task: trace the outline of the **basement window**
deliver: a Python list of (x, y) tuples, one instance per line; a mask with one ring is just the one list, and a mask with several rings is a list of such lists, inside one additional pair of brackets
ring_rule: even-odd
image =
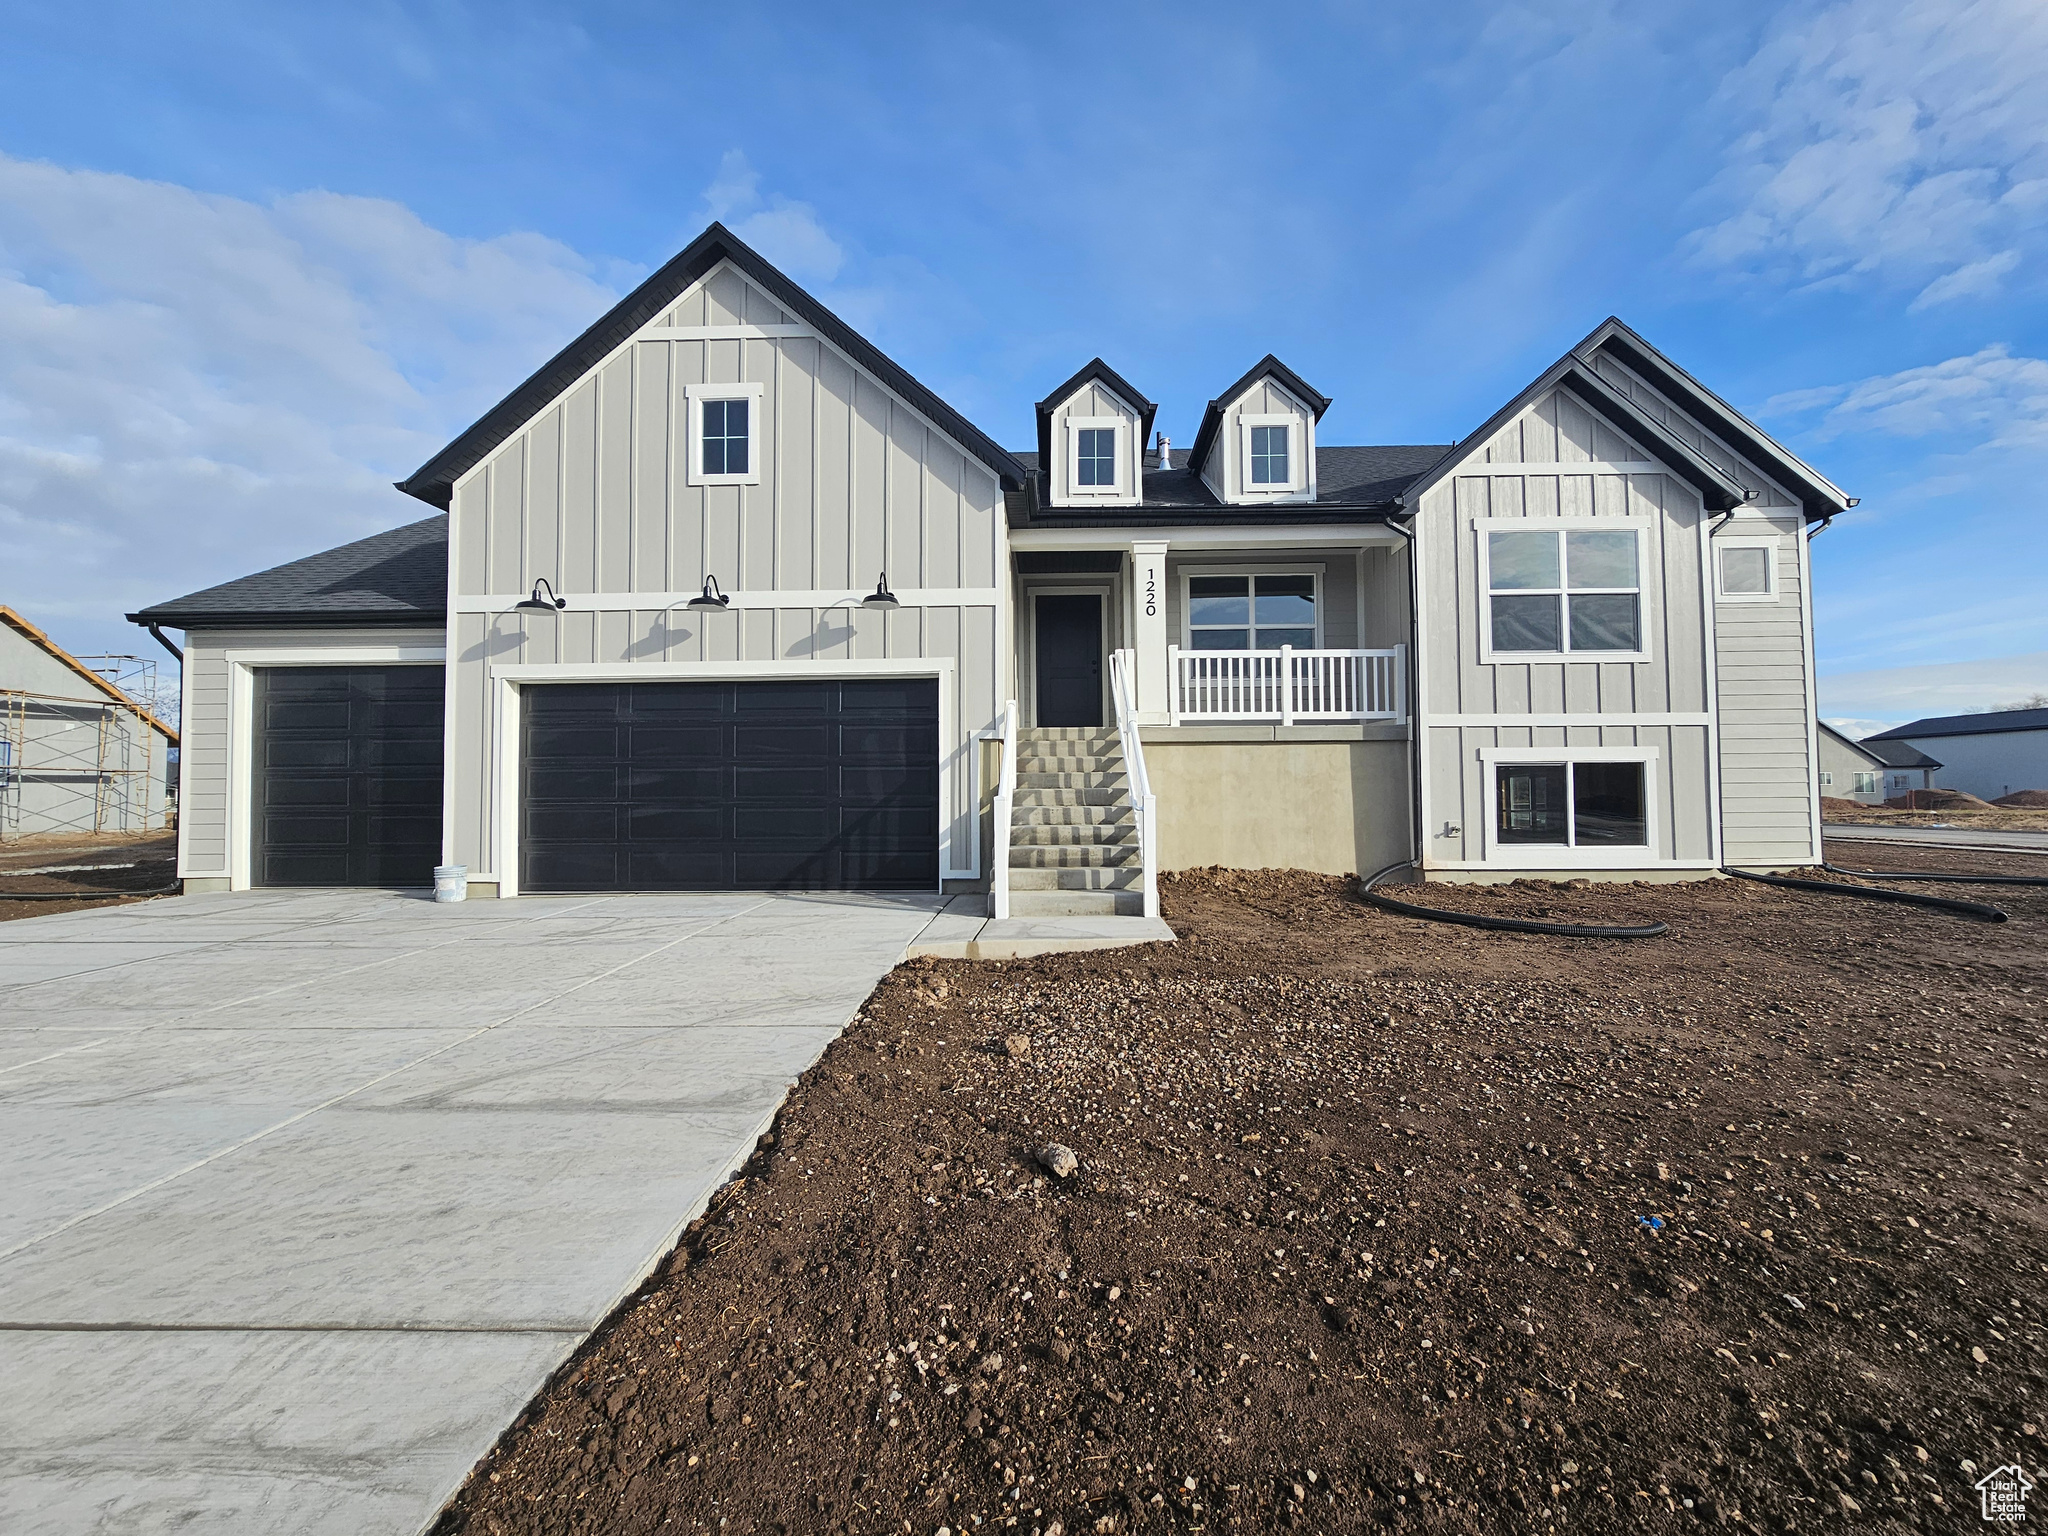
[(1640, 847), (1648, 845), (1646, 765), (1640, 761), (1612, 762), (1589, 760), (1544, 764), (1497, 764), (1495, 769), (1497, 810), (1496, 841), (1503, 845), (1545, 844), (1577, 848)]

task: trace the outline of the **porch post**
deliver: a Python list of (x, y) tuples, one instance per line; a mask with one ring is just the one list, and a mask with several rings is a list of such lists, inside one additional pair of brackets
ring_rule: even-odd
[(1132, 561), (1134, 629), (1133, 644), (1137, 684), (1137, 708), (1140, 719), (1147, 723), (1165, 723), (1169, 717), (1166, 551), (1169, 545), (1162, 542), (1132, 542)]

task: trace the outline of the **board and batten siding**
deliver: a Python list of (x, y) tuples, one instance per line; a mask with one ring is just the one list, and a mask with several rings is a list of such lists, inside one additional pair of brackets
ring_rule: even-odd
[[(800, 678), (807, 663), (945, 658), (952, 664), (951, 737), (941, 744), (951, 824), (943, 829), (942, 874), (957, 879), (978, 871), (973, 735), (994, 723), (1004, 691), (996, 575), (1006, 562), (1000, 487), (994, 475), (826, 341), (804, 330), (731, 267), (719, 267), (457, 482), (452, 502), (448, 854), (481, 881), (497, 880), (505, 807), (492, 667), (590, 664), (629, 671), (640, 664), (745, 663), (754, 676)], [(749, 485), (690, 485), (688, 385), (744, 383), (762, 387), (754, 441), (759, 482)], [(545, 576), (570, 603), (559, 615), (512, 611), (510, 606)], [(681, 605), (711, 575), (734, 599), (731, 610), (707, 614)], [(857, 605), (883, 573), (905, 606), (890, 612)], [(934, 588), (953, 599), (923, 601)]]
[(247, 847), (249, 805), (237, 802), (251, 759), (253, 720), (238, 720), (234, 696), (238, 658), (260, 658), (256, 665), (396, 665), (399, 654), (417, 654), (421, 665), (440, 652), (445, 637), (441, 631), (374, 627), (329, 629), (271, 628), (191, 631), (185, 635), (179, 780), (179, 876), (196, 880), (244, 880), (248, 871), (236, 867), (237, 843)]
[[(1312, 500), (1315, 487), (1316, 420), (1314, 412), (1271, 378), (1262, 378), (1222, 410), (1217, 435), (1199, 472), (1203, 483), (1219, 500), (1231, 503)], [(1293, 417), (1297, 426), (1291, 440), (1301, 453), (1307, 488), (1281, 493), (1253, 489), (1245, 484), (1246, 466), (1242, 463), (1243, 418), (1260, 415)]]
[[(1535, 402), (1425, 494), (1417, 524), (1421, 587), (1426, 867), (1484, 868), (1486, 829), (1494, 807), (1479, 753), (1482, 748), (1654, 748), (1657, 754), (1648, 777), (1655, 836), (1650, 862), (1704, 865), (1714, 858), (1712, 762), (1708, 724), (1711, 690), (1701, 551), (1702, 502), (1688, 485), (1664, 473), (1602, 472), (1594, 465), (1654, 463), (1654, 456), (1593, 417), (1568, 396), (1554, 392)], [(1488, 597), (1480, 577), (1481, 521), (1531, 518), (1613, 520), (1644, 524), (1641, 617), (1648, 655), (1642, 660), (1483, 661), (1482, 636)], [(1644, 716), (1696, 716), (1697, 723), (1642, 722)], [(1516, 717), (1571, 717), (1569, 722), (1515, 724)]]
[[(1141, 437), (1142, 418), (1136, 408), (1099, 382), (1091, 380), (1051, 412), (1048, 437), (1050, 493), (1051, 505), (1130, 505), (1139, 501), (1145, 445)], [(1118, 493), (1108, 496), (1095, 489), (1083, 490), (1074, 483), (1075, 445), (1068, 425), (1076, 417), (1119, 421)]]

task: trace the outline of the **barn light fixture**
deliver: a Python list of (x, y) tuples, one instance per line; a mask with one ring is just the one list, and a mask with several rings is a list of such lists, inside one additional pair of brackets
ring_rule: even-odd
[(874, 608), (894, 608), (900, 606), (899, 601), (886, 585), (886, 571), (878, 575), (878, 584), (876, 590), (862, 599), (862, 606)]
[(723, 609), (729, 607), (730, 599), (719, 587), (715, 577), (707, 574), (700, 594), (690, 599), (686, 606), (692, 609)]
[(557, 596), (547, 578), (543, 577), (536, 580), (531, 595), (514, 604), (515, 610), (530, 610), (553, 613), (566, 608), (566, 599)]

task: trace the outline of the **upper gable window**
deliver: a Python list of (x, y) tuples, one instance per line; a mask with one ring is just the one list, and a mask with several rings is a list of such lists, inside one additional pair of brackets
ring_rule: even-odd
[(1113, 490), (1116, 483), (1116, 428), (1083, 428), (1077, 432), (1076, 466), (1076, 482), (1078, 486)]
[(1283, 488), (1291, 484), (1290, 459), (1288, 443), (1289, 429), (1284, 425), (1263, 425), (1250, 428), (1250, 483), (1256, 487)]
[(1742, 537), (1716, 540), (1716, 596), (1723, 602), (1773, 602), (1777, 600), (1776, 567), (1778, 540), (1768, 537)]
[(761, 407), (764, 386), (756, 384), (692, 384), (686, 390), (689, 423), (689, 482), (698, 485), (749, 485), (759, 483)]

